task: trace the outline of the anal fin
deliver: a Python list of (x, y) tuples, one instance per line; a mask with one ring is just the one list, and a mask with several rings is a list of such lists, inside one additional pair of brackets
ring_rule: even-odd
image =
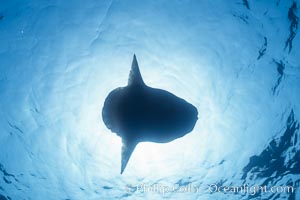
[(121, 161), (121, 175), (125, 169), (130, 158), (132, 153), (134, 150), (137, 144), (137, 142), (136, 141), (132, 141), (124, 139), (122, 139), (122, 144)]

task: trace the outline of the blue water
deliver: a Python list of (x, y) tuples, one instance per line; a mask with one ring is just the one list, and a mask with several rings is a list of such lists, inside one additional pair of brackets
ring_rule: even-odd
[[(106, 199), (283, 199), (300, 200), (300, 142), (299, 129), (300, 107), (300, 37), (298, 31), (300, 12), (300, 1), (266, 0), (198, 1), (194, 0), (160, 1), (96, 1), (92, 0), (62, 1), (43, 1), (1, 0), (0, 8), (0, 200), (39, 199), (59, 200)], [(169, 91), (195, 105), (199, 113), (197, 124), (192, 132), (181, 138), (167, 144), (140, 143), (132, 155), (124, 173), (120, 176), (121, 139), (106, 128), (102, 120), (101, 112), (105, 98), (112, 89), (121, 86), (126, 86), (133, 53), (137, 55), (143, 79), (147, 85)], [(230, 191), (226, 189), (245, 185), (250, 191)], [(255, 190), (254, 186), (265, 186), (269, 191)], [(274, 186), (281, 187), (281, 191), (270, 192)], [(286, 191), (289, 186), (294, 191)]]

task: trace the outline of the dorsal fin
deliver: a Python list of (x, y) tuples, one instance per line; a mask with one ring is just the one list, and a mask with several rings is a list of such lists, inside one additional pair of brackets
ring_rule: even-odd
[(145, 85), (145, 84), (142, 78), (139, 68), (137, 60), (135, 54), (134, 54), (131, 68), (129, 76), (128, 83), (129, 87), (131, 85)]

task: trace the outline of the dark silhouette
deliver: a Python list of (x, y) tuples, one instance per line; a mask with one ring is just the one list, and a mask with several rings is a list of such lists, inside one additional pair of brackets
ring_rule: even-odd
[(178, 138), (182, 137), (186, 134), (192, 131), (198, 118), (198, 111), (193, 105), (167, 91), (148, 87), (143, 81), (135, 55), (134, 56), (127, 86), (118, 88), (112, 91), (106, 98), (102, 112), (103, 120), (108, 129), (115, 133), (122, 138), (122, 147), (121, 174), (122, 174), (134, 149), (139, 142), (144, 142), (146, 141), (160, 143), (166, 143)]

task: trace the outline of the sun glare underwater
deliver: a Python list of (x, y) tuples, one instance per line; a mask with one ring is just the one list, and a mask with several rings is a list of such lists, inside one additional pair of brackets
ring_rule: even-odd
[[(124, 1), (119, 0), (31, 1), (11, 0), (0, 2), (0, 196), (0, 200), (32, 200), (47, 199), (51, 200), (114, 199), (282, 199), (300, 200), (300, 140), (299, 136), (300, 98), (300, 72), (299, 1), (261, 0), (198, 1), (194, 0)], [(168, 143), (140, 142), (133, 152), (124, 172), (120, 175), (122, 139), (106, 127), (101, 114), (105, 99), (112, 90), (119, 87), (126, 87), (133, 54), (137, 55), (140, 71), (146, 85), (167, 91), (187, 101), (198, 109), (198, 118), (192, 131), (185, 135)]]

